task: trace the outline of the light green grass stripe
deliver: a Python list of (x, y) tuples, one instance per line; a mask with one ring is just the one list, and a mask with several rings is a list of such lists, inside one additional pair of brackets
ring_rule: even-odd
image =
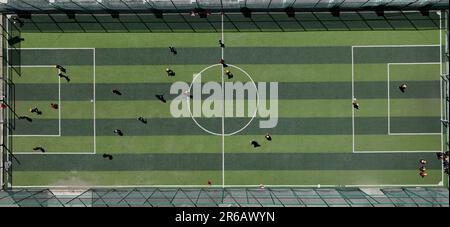
[[(428, 176), (424, 178), (419, 177), (418, 171), (412, 170), (351, 170), (339, 171), (335, 170), (331, 171), (225, 171), (225, 179), (226, 185), (257, 185), (261, 184), (268, 185), (358, 185), (415, 184), (438, 184), (441, 179), (441, 170), (428, 170)], [(122, 186), (127, 185), (206, 185), (208, 180), (212, 181), (213, 185), (221, 185), (221, 171), (131, 171), (65, 172), (58, 171), (54, 172), (31, 171), (21, 172), (13, 171), (14, 185), (19, 186), (31, 186), (44, 185), (53, 186), (57, 185), (61, 186), (74, 185), (72, 186), (88, 185), (86, 186), (118, 185)]]
[[(225, 153), (252, 153), (256, 152), (267, 153), (343, 153), (352, 152), (352, 135), (273, 135), (273, 141), (266, 141), (263, 135), (236, 135), (238, 136), (225, 137)], [(221, 136), (194, 136), (186, 135), (184, 136), (126, 136), (122, 137), (112, 136), (96, 136), (97, 148), (97, 153), (201, 153), (222, 153), (221, 141)], [(355, 135), (356, 150), (380, 150), (393, 151), (416, 150), (440, 150), (440, 135), (417, 135), (399, 136), (377, 135)], [(32, 148), (36, 146), (41, 146), (45, 148), (47, 153), (56, 152), (93, 152), (93, 137), (87, 136), (64, 136), (62, 137), (15, 137), (13, 140), (13, 147), (15, 152), (32, 152)], [(262, 146), (257, 149), (253, 149), (249, 143), (252, 139), (259, 141)]]
[(441, 135), (355, 135), (355, 150), (360, 151), (437, 151), (441, 150)]
[[(390, 65), (390, 81), (406, 81), (404, 82), (413, 81), (440, 80), (440, 64), (415, 64), (411, 65)], [(388, 77), (388, 64), (359, 64), (355, 65), (354, 72), (355, 78), (354, 76), (355, 81), (387, 81)]]
[[(52, 109), (50, 105), (52, 103), (58, 103), (58, 100), (51, 100), (47, 101), (16, 101), (15, 109), (18, 116), (28, 116), (34, 119), (59, 119), (59, 110)], [(61, 101), (59, 108), (60, 108), (61, 112), (61, 119), (94, 119), (93, 108), (93, 103), (89, 101)], [(30, 113), (29, 110), (34, 107), (37, 107), (41, 112), (42, 110), (42, 115), (38, 115), (35, 113)], [(103, 107), (106, 108), (105, 112), (108, 112), (108, 106)], [(127, 104), (132, 105), (133, 104)]]
[[(390, 99), (390, 117), (411, 117), (430, 116), (428, 117), (437, 116), (441, 116), (440, 109), (441, 104), (440, 99)], [(356, 117), (388, 117), (388, 99), (360, 99), (359, 101), (361, 108), (355, 114)]]
[[(316, 100), (307, 99), (303, 100), (278, 100), (278, 116), (284, 118), (320, 118), (343, 117), (351, 117), (351, 100), (343, 99), (318, 99)], [(151, 118), (172, 118), (170, 111), (170, 105), (161, 105), (160, 101), (147, 100), (142, 101), (96, 101), (96, 119), (132, 119), (142, 116), (146, 118), (151, 122)], [(440, 116), (440, 99), (391, 99), (391, 117), (405, 117)], [(16, 113), (19, 115), (25, 115), (32, 116), (36, 119), (58, 119), (58, 111), (50, 108), (51, 101), (16, 101)], [(61, 115), (63, 119), (93, 119), (93, 104), (89, 101), (63, 101), (61, 103)], [(388, 116), (387, 111), (388, 99), (361, 99), (359, 102), (362, 108), (356, 113), (358, 117), (384, 117)], [(42, 115), (30, 114), (29, 109), (33, 107), (37, 107), (44, 112)], [(247, 101), (245, 101), (245, 108), (247, 108)], [(246, 116), (248, 111), (244, 111)]]
[[(94, 137), (90, 136), (63, 136), (61, 137), (14, 137), (12, 141), (13, 141), (13, 148), (14, 152), (18, 153), (23, 152), (35, 152), (31, 149), (38, 146), (43, 147), (46, 151), (46, 153), (59, 152), (65, 152), (94, 153)], [(97, 148), (101, 148), (103, 146), (98, 143)]]
[(336, 170), (332, 171), (225, 171), (225, 182), (228, 184), (246, 184), (257, 185), (261, 184), (270, 185), (281, 185), (285, 184), (302, 185), (315, 185), (319, 184), (324, 185), (375, 185), (398, 184), (438, 184), (441, 179), (441, 172), (438, 170), (429, 170), (427, 177), (422, 179), (418, 174), (418, 171), (402, 170), (397, 171), (385, 170), (347, 170), (343, 171)]
[[(351, 82), (351, 72), (352, 68), (350, 64), (306, 64), (302, 65), (296, 64), (252, 65), (244, 64), (246, 65), (235, 64), (244, 70), (257, 82), (330, 82), (347, 81)], [(166, 65), (141, 65), (135, 66), (120, 65), (116, 66), (96, 66), (96, 83), (169, 83), (177, 81), (191, 82), (193, 78), (193, 74), (201, 71), (209, 65), (180, 65), (170, 66), (176, 73), (176, 77), (167, 77), (165, 71)], [(440, 72), (439, 65), (391, 65), (391, 80), (407, 81), (439, 80)], [(58, 83), (57, 77), (53, 68), (22, 68), (22, 76), (13, 75), (14, 83)], [(387, 81), (387, 64), (360, 64), (355, 66), (355, 81)], [(93, 70), (91, 66), (66, 66), (72, 83), (92, 83), (93, 79)], [(220, 77), (220, 73), (213, 68), (206, 72), (201, 81), (217, 81)], [(234, 69), (230, 69), (235, 76), (234, 80), (245, 81), (249, 79), (241, 72)]]
[[(409, 44), (434, 44), (439, 43), (439, 34), (437, 30), (427, 30), (425, 31), (329, 31), (305, 32), (229, 32), (225, 33), (226, 46), (230, 47), (243, 46), (243, 47), (256, 46), (313, 46), (364, 45)], [(181, 47), (211, 47), (218, 46), (218, 39), (220, 39), (220, 33), (66, 33), (23, 33), (22, 36), (27, 41), (22, 44), (22, 47), (79, 47), (112, 48), (166, 47), (170, 46)]]
[[(22, 67), (19, 76), (14, 70), (11, 76), (13, 82), (17, 84), (26, 83), (34, 83), (38, 84), (43, 83), (59, 83), (58, 70), (53, 67)], [(94, 66), (66, 66), (65, 67), (67, 71), (66, 75), (71, 79), (70, 84), (79, 83), (93, 83), (94, 79)], [(61, 78), (61, 83), (67, 83), (65, 79)]]
[(207, 181), (210, 180), (215, 184), (219, 184), (222, 182), (221, 171), (111, 171), (93, 172), (89, 171), (83, 172), (66, 171), (68, 172), (57, 171), (41, 172), (42, 171), (24, 172), (16, 172), (13, 173), (14, 181), (14, 185), (20, 185), (24, 186), (29, 185), (45, 185), (52, 186), (57, 185), (64, 186), (69, 185), (78, 186), (83, 185), (94, 186), (109, 185), (113, 186), (118, 185), (178, 185), (203, 185), (207, 186)]

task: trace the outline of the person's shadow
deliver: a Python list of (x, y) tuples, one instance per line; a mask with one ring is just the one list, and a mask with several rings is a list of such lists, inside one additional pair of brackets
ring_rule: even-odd
[(25, 38), (18, 37), (20, 36), (17, 36), (13, 37), (9, 39), (8, 38), (8, 43), (11, 47), (12, 46), (25, 40), (23, 39)]

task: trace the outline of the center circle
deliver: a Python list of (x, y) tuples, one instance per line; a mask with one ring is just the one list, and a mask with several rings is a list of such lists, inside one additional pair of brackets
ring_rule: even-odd
[[(224, 135), (225, 136), (231, 136), (240, 132), (247, 128), (251, 123), (256, 116), (258, 110), (259, 98), (258, 88), (257, 88), (256, 84), (250, 75), (244, 70), (237, 66), (229, 64), (227, 64), (228, 66), (236, 69), (244, 73), (248, 78), (251, 82), (254, 87), (255, 87), (256, 95), (256, 107), (254, 111), (250, 120), (241, 128), (230, 133), (220, 133), (209, 130), (203, 126), (197, 121), (193, 115), (191, 110), (190, 99), (191, 98), (187, 97), (188, 107), (189, 113), (191, 118), (199, 128), (210, 134), (220, 136)], [(192, 87), (192, 86), (198, 77), (202, 75), (203, 72), (207, 70), (216, 66), (222, 66), (222, 64), (216, 64), (209, 66), (200, 71), (193, 79), (189, 87), (188, 91), (190, 91)], [(223, 109), (222, 114), (224, 114), (224, 108), (225, 104), (224, 99), (226, 97), (222, 97), (222, 103), (223, 101), (222, 107)], [(224, 84), (222, 84), (222, 89), (224, 95), (224, 89)], [(222, 71), (222, 77), (224, 76)], [(221, 116), (224, 117), (226, 116)]]

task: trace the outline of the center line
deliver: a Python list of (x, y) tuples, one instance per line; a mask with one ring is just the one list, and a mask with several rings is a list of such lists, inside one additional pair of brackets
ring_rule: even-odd
[[(224, 66), (222, 63), (221, 71), (222, 75), (221, 73), (222, 97), (222, 102), (223, 100), (222, 107), (222, 186), (224, 189), (225, 185), (225, 152), (225, 132), (224, 128), (225, 126), (224, 122), (225, 108), (225, 99), (224, 80)], [(223, 18), (224, 12), (221, 12), (221, 39), (222, 43), (225, 43), (224, 39), (223, 24)], [(221, 47), (221, 59), (224, 59), (224, 48)]]

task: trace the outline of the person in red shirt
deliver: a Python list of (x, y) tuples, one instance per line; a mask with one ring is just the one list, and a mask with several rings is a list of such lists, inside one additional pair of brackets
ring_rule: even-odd
[(427, 174), (425, 171), (424, 171), (422, 171), (418, 174), (423, 178), (428, 175)]
[(8, 106), (6, 104), (2, 103), (1, 102), (0, 107), (2, 109), (4, 109)]
[(207, 183), (209, 187), (210, 186), (212, 185), (212, 181), (210, 180), (209, 179)]
[(51, 108), (55, 109), (55, 110), (59, 108), (58, 104), (54, 103), (52, 103), (50, 104)]
[(224, 59), (220, 59), (219, 62), (219, 63), (223, 65), (223, 67), (228, 67), (228, 65), (226, 64)]

